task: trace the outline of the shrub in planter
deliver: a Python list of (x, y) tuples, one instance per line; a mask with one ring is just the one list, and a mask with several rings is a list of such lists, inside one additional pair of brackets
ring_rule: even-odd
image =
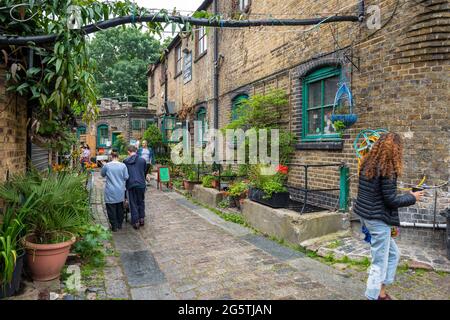
[(235, 183), (231, 185), (228, 191), (228, 194), (233, 200), (236, 207), (241, 208), (241, 204), (242, 200), (246, 198), (248, 192), (249, 184), (243, 181), (241, 181)]
[(276, 173), (271, 175), (265, 175), (261, 174), (261, 168), (256, 168), (252, 174), (252, 182), (249, 194), (250, 200), (254, 201), (277, 208), (285, 207), (289, 199), (289, 194), (287, 188), (284, 186), (287, 179), (288, 167), (280, 165), (276, 169)]
[(197, 173), (194, 171), (190, 171), (185, 177), (184, 182), (183, 180), (184, 185), (184, 189), (190, 192), (192, 192), (194, 185), (198, 183), (197, 178)]
[[(27, 233), (22, 241), (26, 251), (26, 260), (34, 280), (45, 281), (58, 278), (67, 258), (70, 248), (81, 228), (91, 221), (86, 183), (86, 175), (73, 172), (63, 172), (44, 175), (36, 173), (15, 178), (0, 189), (0, 197), (6, 200), (8, 204), (28, 211), (24, 221)], [(23, 203), (23, 198), (28, 201)]]
[(213, 182), (215, 181), (215, 177), (211, 175), (207, 175), (202, 178), (202, 186), (208, 188), (213, 188)]

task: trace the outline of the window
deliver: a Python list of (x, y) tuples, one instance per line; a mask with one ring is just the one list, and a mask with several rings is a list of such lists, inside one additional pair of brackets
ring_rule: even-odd
[(155, 78), (153, 73), (150, 77), (150, 97), (153, 97), (155, 94)]
[(104, 124), (103, 125), (99, 125), (97, 129), (97, 146), (100, 147), (107, 147), (109, 143), (109, 130), (108, 125)]
[(331, 117), (335, 95), (337, 90), (340, 77), (340, 68), (328, 67), (316, 71), (306, 77), (303, 82), (303, 95), (302, 122), (303, 126), (302, 131), (302, 139), (306, 141), (311, 140), (326, 139), (330, 140), (339, 139), (339, 135), (336, 132), (331, 121)]
[(85, 126), (81, 126), (77, 128), (77, 138), (80, 138), (80, 135), (85, 135), (86, 133), (86, 128)]
[(172, 141), (172, 134), (173, 132), (176, 128), (176, 121), (177, 121), (176, 117), (172, 116), (164, 116), (162, 122), (162, 129), (163, 141), (164, 143), (173, 142), (178, 142), (176, 141)]
[(248, 11), (248, 10), (250, 3), (251, 0), (239, 0), (239, 7), (240, 11), (244, 12)]
[(232, 121), (233, 121), (239, 118), (239, 111), (244, 102), (250, 97), (246, 94), (241, 94), (237, 96), (232, 100), (232, 106), (231, 115)]
[(132, 120), (132, 130), (141, 130), (141, 120)]
[(196, 45), (197, 51), (197, 57), (199, 57), (205, 53), (206, 53), (207, 49), (207, 41), (206, 28), (204, 27), (200, 27), (197, 32), (197, 47)]
[(176, 77), (182, 73), (182, 47), (180, 43), (176, 48), (175, 51), (175, 77)]
[(199, 141), (197, 142), (201, 143), (206, 141), (207, 121), (207, 115), (206, 108), (204, 107), (200, 107), (196, 114), (196, 121), (202, 122), (201, 123), (201, 127), (200, 125), (198, 129), (199, 131), (197, 137), (199, 137)]

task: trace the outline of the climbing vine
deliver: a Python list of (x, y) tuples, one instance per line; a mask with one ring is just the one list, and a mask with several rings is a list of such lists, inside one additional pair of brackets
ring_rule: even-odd
[[(49, 143), (53, 140), (63, 139), (71, 130), (76, 116), (82, 116), (84, 122), (89, 122), (96, 118), (98, 111), (96, 105), (97, 97), (94, 75), (95, 63), (89, 59), (88, 38), (80, 28), (74, 28), (74, 22), (84, 26), (120, 16), (138, 16), (151, 13), (146, 9), (138, 7), (130, 1), (103, 2), (96, 0), (4, 0), (0, 6), (0, 31), (3, 36), (30, 36), (54, 34), (58, 36), (56, 42), (38, 45), (31, 42), (22, 46), (6, 46), (0, 47), (1, 52), (0, 56), (2, 66), (7, 69), (7, 91), (27, 97), (33, 106), (32, 127), (32, 136), (40, 138)], [(157, 14), (165, 16), (166, 23), (150, 22), (143, 24), (133, 24), (139, 28), (147, 27), (150, 33), (161, 35), (167, 25), (172, 24), (173, 33), (177, 31), (177, 27), (186, 31), (192, 30), (190, 25), (179, 26), (169, 21), (169, 12), (162, 10)], [(76, 5), (76, 11), (72, 10)]]

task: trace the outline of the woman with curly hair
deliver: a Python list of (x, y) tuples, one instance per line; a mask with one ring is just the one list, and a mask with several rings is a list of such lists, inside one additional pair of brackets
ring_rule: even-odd
[(372, 258), (365, 295), (369, 300), (391, 300), (390, 296), (385, 292), (385, 286), (393, 283), (400, 256), (398, 248), (392, 237), (392, 228), (400, 226), (398, 208), (413, 205), (423, 196), (423, 191), (409, 193), (401, 196), (397, 195), (397, 179), (402, 173), (402, 162), (403, 144), (400, 136), (395, 133), (386, 133), (381, 136), (364, 159), (360, 169), (358, 194), (353, 210), (361, 219), (362, 225), (370, 234), (371, 254)]

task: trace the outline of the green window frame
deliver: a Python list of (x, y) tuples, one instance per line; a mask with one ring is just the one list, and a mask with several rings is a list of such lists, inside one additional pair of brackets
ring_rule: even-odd
[(239, 117), (238, 111), (241, 106), (243, 101), (248, 99), (250, 97), (246, 94), (241, 94), (237, 96), (232, 100), (232, 101), (231, 120), (233, 121), (238, 119)]
[[(340, 134), (336, 133), (330, 119), (334, 101), (334, 96), (338, 88), (337, 87), (341, 73), (341, 69), (337, 67), (325, 67), (310, 74), (303, 80), (302, 97), (302, 141), (337, 141), (341, 140)], [(311, 120), (315, 120), (315, 127)]]
[(198, 142), (201, 143), (206, 142), (206, 132), (208, 128), (207, 121), (206, 116), (207, 118), (207, 112), (205, 107), (200, 107), (196, 114), (196, 121), (201, 121), (202, 123), (201, 127), (202, 131), (202, 134)]
[(164, 116), (162, 120), (162, 128), (163, 142), (166, 143), (175, 142), (179, 142), (177, 141), (173, 141), (171, 140), (171, 136), (174, 130), (177, 129), (177, 124), (176, 126), (177, 121), (177, 117), (173, 116)]
[(77, 129), (77, 137), (79, 140), (80, 136), (80, 135), (85, 134), (86, 134), (87, 129), (86, 126), (79, 126)]
[(142, 126), (141, 128), (141, 120), (139, 119), (134, 119), (136, 120), (132, 120), (132, 130), (141, 130)]
[(97, 147), (107, 147), (107, 142), (109, 139), (109, 129), (108, 125), (104, 124), (97, 126)]

